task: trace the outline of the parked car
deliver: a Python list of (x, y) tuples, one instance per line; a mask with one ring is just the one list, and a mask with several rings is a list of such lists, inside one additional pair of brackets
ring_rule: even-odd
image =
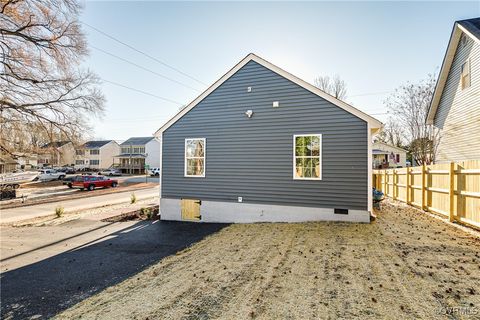
[(159, 176), (160, 172), (160, 168), (151, 168), (149, 171), (150, 176)]
[(65, 178), (66, 174), (62, 172), (59, 172), (53, 169), (44, 169), (39, 171), (40, 175), (39, 173), (38, 180), (40, 181), (44, 181), (61, 180)]
[(59, 172), (62, 172), (66, 174), (73, 174), (75, 173), (75, 169), (71, 167), (66, 166), (62, 167), (56, 167), (53, 169)]
[(105, 169), (107, 170), (103, 170), (97, 173), (100, 175), (111, 176), (121, 176), (122, 174), (123, 173), (119, 170), (115, 169)]
[(78, 188), (82, 190), (87, 189), (88, 191), (92, 191), (97, 188), (117, 187), (119, 181), (108, 178), (104, 176), (88, 175), (80, 175), (76, 176), (72, 184), (72, 188)]
[(67, 174), (75, 174), (76, 172), (75, 168), (71, 167), (64, 167), (62, 171), (66, 173)]
[(71, 177), (67, 177), (63, 179), (63, 185), (67, 185), (69, 188), (73, 188), (72, 187), (73, 182), (77, 176), (69, 176)]

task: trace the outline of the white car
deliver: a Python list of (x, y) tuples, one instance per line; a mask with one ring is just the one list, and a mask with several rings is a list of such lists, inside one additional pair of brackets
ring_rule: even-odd
[(105, 169), (107, 170), (103, 170), (97, 173), (100, 175), (109, 176), (121, 176), (122, 174), (122, 172), (118, 170), (114, 169)]
[(63, 179), (65, 178), (66, 174), (63, 172), (59, 172), (55, 170), (51, 169), (42, 169), (44, 170), (40, 170), (39, 173), (38, 180), (41, 181), (64, 180)]
[(152, 168), (148, 170), (150, 171), (149, 172), (150, 176), (159, 176), (160, 172), (160, 168)]

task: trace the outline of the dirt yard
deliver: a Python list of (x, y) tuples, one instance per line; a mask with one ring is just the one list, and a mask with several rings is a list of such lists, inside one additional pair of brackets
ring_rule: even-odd
[(467, 319), (480, 318), (480, 239), (476, 233), (468, 233), (415, 210), (400, 205), (386, 204), (378, 216), (377, 221), (371, 224), (323, 223), (283, 224), (239, 224), (230, 226), (185, 250), (165, 259), (141, 273), (82, 302), (61, 314), (57, 318), (164, 319), (207, 319), (211, 318), (234, 319), (323, 319), (380, 318), (385, 319), (414, 318)]

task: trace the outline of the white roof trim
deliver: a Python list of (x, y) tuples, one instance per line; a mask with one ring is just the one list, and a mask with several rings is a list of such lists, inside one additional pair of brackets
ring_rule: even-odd
[(332, 103), (350, 113), (367, 122), (372, 129), (379, 129), (383, 127), (383, 125), (380, 121), (369, 115), (338, 99), (330, 95), (316, 87), (276, 66), (252, 53), (244, 58), (212, 85), (200, 95), (163, 125), (163, 126), (154, 133), (157, 137), (182, 117), (199, 103), (207, 96), (216, 89), (234, 74), (250, 61), (254, 61), (291, 81), (317, 95)]
[(480, 39), (479, 39), (472, 34), (466, 29), (462, 26), (456, 22), (450, 38), (446, 53), (442, 65), (429, 110), (426, 121), (427, 124), (433, 124), (434, 119), (438, 108), (443, 91), (445, 87), (449, 72), (451, 68), (457, 49), (461, 36), (462, 32), (464, 33), (477, 42), (480, 43)]
[(377, 142), (373, 143), (372, 149), (373, 147), (374, 149), (375, 145), (382, 145), (392, 148), (403, 151), (404, 152), (408, 152), (408, 150), (395, 146), (382, 142), (378, 141), (380, 142)]

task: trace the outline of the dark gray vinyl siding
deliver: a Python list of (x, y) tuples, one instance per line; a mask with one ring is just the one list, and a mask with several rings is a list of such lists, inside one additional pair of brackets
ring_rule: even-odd
[[(367, 123), (353, 115), (255, 62), (251, 61), (163, 133), (162, 198), (188, 198), (223, 201), (236, 201), (240, 195), (245, 203), (254, 203), (334, 208), (367, 209)], [(322, 181), (293, 180), (293, 138), (294, 134), (323, 134)], [(206, 178), (184, 177), (184, 138), (206, 138)], [(244, 114), (249, 108), (255, 112), (250, 120)], [(272, 108), (272, 101), (280, 101), (280, 108)], [(247, 92), (247, 86), (252, 86), (252, 92)]]

